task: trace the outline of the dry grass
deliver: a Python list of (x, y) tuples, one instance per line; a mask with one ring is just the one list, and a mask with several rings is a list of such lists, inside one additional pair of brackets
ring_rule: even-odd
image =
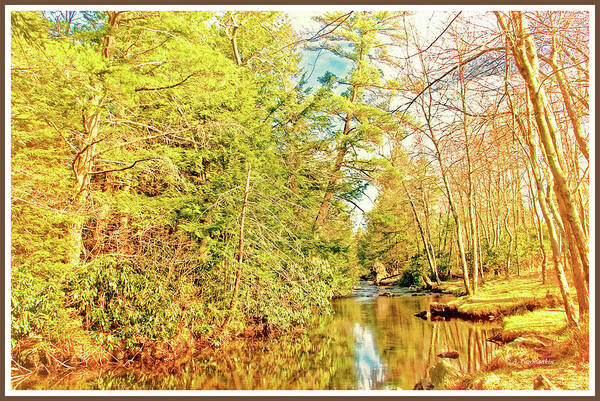
[(570, 361), (561, 361), (550, 365), (537, 366), (533, 367), (509, 366), (491, 371), (487, 372), (482, 372), (456, 382), (447, 389), (464, 390), (468, 389), (481, 390), (533, 390), (535, 382), (538, 376), (543, 375), (548, 378), (550, 382), (560, 390), (585, 390), (589, 389), (589, 363), (577, 363)]

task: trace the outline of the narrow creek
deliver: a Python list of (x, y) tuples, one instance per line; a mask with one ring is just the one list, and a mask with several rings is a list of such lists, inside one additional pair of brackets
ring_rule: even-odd
[(354, 389), (413, 389), (416, 382), (427, 376), (428, 369), (438, 362), (440, 353), (458, 351), (458, 358), (443, 358), (462, 372), (473, 372), (488, 361), (496, 345), (486, 340), (497, 331), (497, 327), (487, 323), (476, 323), (459, 320), (431, 321), (415, 317), (415, 313), (428, 309), (430, 302), (448, 302), (453, 296), (436, 294), (413, 296), (407, 289), (391, 288), (383, 290), (363, 282), (359, 288), (355, 290), (353, 296), (334, 300), (334, 314), (326, 318), (305, 333), (263, 340), (239, 341), (226, 347), (209, 351), (177, 367), (144, 369), (143, 367), (94, 370), (80, 369), (65, 373), (60, 377), (39, 377), (20, 388), (69, 389), (276, 389), (282, 390), (329, 389), (349, 390)]

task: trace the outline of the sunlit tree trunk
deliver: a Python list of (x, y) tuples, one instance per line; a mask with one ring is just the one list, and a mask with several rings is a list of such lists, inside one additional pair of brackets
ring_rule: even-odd
[(462, 106), (462, 128), (465, 141), (465, 151), (467, 166), (467, 200), (469, 229), (471, 234), (470, 243), (471, 253), (472, 291), (476, 293), (478, 285), (478, 273), (479, 265), (477, 252), (476, 248), (478, 243), (474, 208), (473, 183), (473, 169), (471, 155), (471, 149), (467, 108), (466, 95), (466, 83), (464, 78), (462, 53), (459, 49), (458, 54), (458, 59), (459, 63), (458, 72), (460, 87), (460, 95)]
[[(561, 249), (556, 229), (547, 203), (544, 199), (544, 190), (538, 165), (537, 158), (537, 151), (534, 142), (531, 124), (528, 124), (528, 128), (523, 130), (523, 134), (529, 150), (528, 155), (535, 184), (537, 191), (537, 199), (545, 221), (548, 232), (551, 245), (554, 268), (558, 281), (568, 323), (572, 326), (576, 325), (574, 310), (570, 297), (569, 288), (561, 260)], [(529, 115), (529, 106), (526, 107)]]
[(564, 163), (561, 157), (561, 151), (557, 139), (559, 132), (548, 102), (546, 94), (539, 77), (538, 54), (531, 34), (521, 12), (511, 12), (511, 21), (515, 32), (510, 32), (505, 20), (501, 13), (495, 12), (500, 25), (505, 32), (520, 73), (527, 85), (530, 96), (538, 131), (539, 138), (552, 174), (554, 184), (553, 188), (558, 202), (561, 206), (563, 225), (569, 225), (573, 233), (573, 236), (584, 271), (588, 269), (589, 264), (588, 255), (588, 240), (577, 211), (574, 197), (569, 188), (568, 181), (564, 168)]
[(576, 140), (579, 149), (589, 163), (589, 153), (588, 144), (584, 134), (580, 116), (580, 113), (577, 111), (571, 96), (571, 91), (564, 73), (563, 68), (559, 67), (557, 60), (556, 36), (554, 32), (552, 40), (552, 46), (551, 57), (546, 57), (540, 54), (540, 58), (551, 66), (554, 74), (553, 76), (557, 82), (561, 93), (567, 114), (572, 125)]

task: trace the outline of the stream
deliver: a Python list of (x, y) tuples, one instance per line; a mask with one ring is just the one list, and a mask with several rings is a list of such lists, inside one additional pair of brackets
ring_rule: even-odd
[(260, 340), (238, 341), (219, 349), (213, 349), (176, 367), (144, 369), (145, 368), (76, 369), (56, 377), (41, 376), (18, 388), (43, 389), (211, 389), (332, 390), (413, 389), (416, 382), (427, 376), (428, 369), (439, 361), (441, 352), (458, 351), (458, 358), (446, 360), (461, 372), (474, 372), (489, 360), (496, 345), (488, 340), (498, 329), (495, 325), (457, 320), (428, 321), (413, 315), (428, 308), (431, 302), (447, 302), (455, 297), (448, 295), (433, 294), (414, 296), (408, 289), (398, 288), (380, 289), (363, 281), (352, 296), (333, 300), (334, 314), (323, 318), (305, 333)]

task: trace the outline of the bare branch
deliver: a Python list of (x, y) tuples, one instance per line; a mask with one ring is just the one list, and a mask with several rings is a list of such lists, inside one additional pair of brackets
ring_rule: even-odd
[(102, 174), (112, 172), (123, 171), (134, 167), (137, 163), (145, 161), (154, 160), (161, 160), (157, 158), (144, 158), (146, 159), (142, 159), (134, 161), (131, 165), (118, 169), (114, 169), (99, 171), (92, 171), (88, 173), (91, 175)]
[(144, 87), (135, 89), (135, 92), (146, 91), (154, 91), (168, 89), (176, 87), (181, 85), (187, 81), (190, 78), (196, 74), (192, 73), (185, 78), (181, 81), (177, 83), (171, 85), (159, 87), (150, 88)]

